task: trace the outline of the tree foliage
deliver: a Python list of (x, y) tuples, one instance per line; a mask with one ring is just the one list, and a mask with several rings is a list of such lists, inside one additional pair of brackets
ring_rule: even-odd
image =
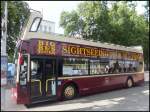
[(83, 38), (97, 40), (104, 42), (108, 42), (127, 46), (131, 46), (142, 45), (144, 49), (144, 58), (146, 63), (150, 62), (149, 61), (149, 54), (148, 56), (149, 48), (149, 27), (144, 15), (138, 15), (135, 9), (136, 7), (136, 2), (130, 2), (124, 1), (118, 2), (114, 2), (111, 4), (111, 8), (108, 8), (108, 2), (106, 1), (88, 1), (80, 3), (76, 10), (72, 11), (74, 12), (69, 12), (63, 11), (61, 14), (60, 22), (60, 26), (64, 28), (65, 32), (65, 35), (72, 35), (72, 32), (75, 32), (75, 34), (80, 34)]
[[(23, 25), (25, 24), (29, 16), (30, 12), (28, 4), (26, 2), (18, 1), (7, 1), (8, 7), (8, 16), (7, 31), (7, 50), (9, 61), (10, 61), (13, 55), (16, 43), (16, 41), (17, 41), (20, 34), (22, 30)], [(1, 15), (3, 14), (4, 10), (4, 1), (1, 1)]]

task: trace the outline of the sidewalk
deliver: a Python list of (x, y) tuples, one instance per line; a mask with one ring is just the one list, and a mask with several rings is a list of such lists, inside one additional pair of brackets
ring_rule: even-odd
[(144, 80), (145, 82), (149, 82), (149, 71), (145, 71), (144, 74)]

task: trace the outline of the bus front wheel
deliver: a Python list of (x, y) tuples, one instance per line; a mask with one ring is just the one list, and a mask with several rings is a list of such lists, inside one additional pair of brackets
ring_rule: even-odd
[(131, 88), (133, 85), (133, 80), (130, 78), (128, 78), (126, 83), (127, 87), (127, 88)]
[(63, 90), (63, 99), (66, 100), (70, 100), (76, 97), (77, 93), (77, 89), (76, 88), (73, 84), (68, 84), (70, 85), (66, 85)]

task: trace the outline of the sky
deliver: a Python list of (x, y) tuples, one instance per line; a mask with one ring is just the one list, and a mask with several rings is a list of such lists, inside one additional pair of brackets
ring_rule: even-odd
[[(84, 2), (82, 1), (24, 1), (28, 3), (30, 8), (36, 10), (41, 11), (43, 14), (43, 19), (46, 20), (55, 22), (55, 33), (64, 34), (64, 32), (63, 27), (62, 29), (59, 25), (60, 16), (62, 11), (71, 11), (76, 9), (79, 3)], [(137, 4), (137, 13), (140, 14), (144, 13), (144, 8), (142, 7), (145, 3), (145, 1), (138, 1)]]

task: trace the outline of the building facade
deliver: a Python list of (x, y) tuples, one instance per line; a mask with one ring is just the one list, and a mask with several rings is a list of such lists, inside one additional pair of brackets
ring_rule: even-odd
[(39, 28), (38, 32), (39, 30), (39, 32), (48, 33), (54, 33), (55, 31), (55, 22), (50, 21), (46, 20), (42, 20), (40, 25)]

